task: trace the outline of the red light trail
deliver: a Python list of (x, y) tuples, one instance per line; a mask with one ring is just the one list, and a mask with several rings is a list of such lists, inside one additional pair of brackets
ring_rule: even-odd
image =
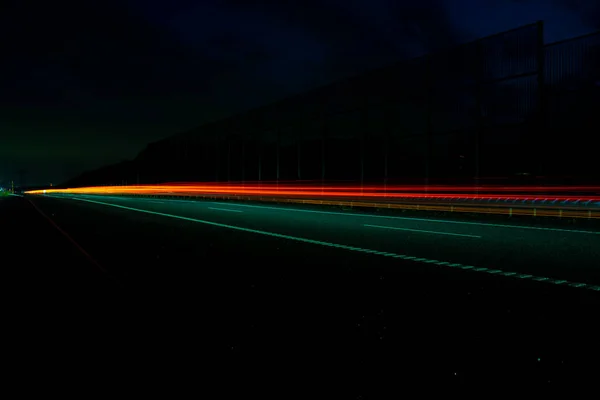
[(380, 185), (321, 185), (305, 183), (300, 184), (264, 182), (228, 183), (200, 183), (182, 182), (153, 185), (111, 186), (101, 186), (61, 189), (52, 188), (25, 192), (29, 194), (88, 194), (105, 195), (109, 194), (120, 195), (165, 195), (186, 196), (209, 195), (236, 195), (259, 196), (294, 197), (321, 199), (335, 198), (381, 200), (412, 200), (423, 199), (446, 200), (532, 200), (596, 202), (600, 201), (600, 187), (592, 186), (479, 186), (452, 186), (392, 185), (388, 186)]

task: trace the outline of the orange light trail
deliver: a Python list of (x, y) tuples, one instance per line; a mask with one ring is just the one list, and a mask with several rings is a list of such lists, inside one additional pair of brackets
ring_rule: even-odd
[(392, 185), (388, 186), (378, 185), (334, 185), (298, 184), (266, 182), (253, 182), (224, 184), (220, 183), (191, 183), (181, 182), (155, 185), (101, 186), (61, 189), (50, 188), (43, 190), (28, 191), (27, 194), (55, 194), (136, 195), (160, 195), (183, 196), (212, 195), (238, 195), (261, 196), (295, 197), (321, 199), (330, 198), (359, 198), (395, 200), (425, 199), (446, 200), (529, 200), (600, 202), (600, 187), (592, 186), (482, 186), (478, 187), (468, 186), (452, 186)]

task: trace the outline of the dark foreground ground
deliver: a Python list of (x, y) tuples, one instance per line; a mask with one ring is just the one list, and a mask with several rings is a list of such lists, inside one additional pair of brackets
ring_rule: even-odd
[[(120, 381), (136, 387), (136, 392), (155, 393), (160, 386), (170, 393), (183, 389), (201, 395), (217, 388), (216, 398), (288, 397), (300, 394), (314, 398), (396, 398), (420, 391), (483, 388), (485, 397), (505, 387), (579, 388), (593, 385), (598, 375), (599, 302), (595, 291), (439, 267), (399, 259), (300, 242), (68, 199), (0, 197), (4, 309), (5, 353), (15, 376), (31, 377), (33, 368), (70, 386), (80, 374), (97, 381), (86, 392)], [(577, 269), (572, 260), (565, 260), (565, 269)], [(471, 251), (465, 242), (463, 252)]]

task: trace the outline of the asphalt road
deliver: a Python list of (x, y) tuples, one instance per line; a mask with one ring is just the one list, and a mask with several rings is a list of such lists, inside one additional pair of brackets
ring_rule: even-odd
[(337, 398), (390, 398), (404, 393), (410, 383), (443, 387), (491, 385), (514, 386), (555, 386), (591, 383), (596, 375), (598, 293), (600, 258), (600, 235), (591, 228), (453, 220), (342, 213), (311, 208), (259, 206), (250, 204), (101, 197), (56, 198), (32, 196), (1, 200), (0, 211), (10, 236), (6, 241), (14, 284), (11, 293), (29, 301), (14, 308), (22, 317), (41, 304), (54, 304), (53, 292), (68, 311), (64, 324), (53, 318), (55, 330), (78, 325), (84, 315), (88, 346), (110, 354), (113, 360), (165, 376), (171, 372), (184, 381), (217, 384), (226, 393), (287, 395), (302, 392)]
[[(86, 207), (112, 207), (128, 213), (142, 213), (148, 216), (176, 219), (183, 218), (206, 227), (220, 226), (224, 230), (251, 233), (253, 237), (280, 237), (296, 243), (310, 243), (316, 247), (337, 248), (354, 253), (369, 253), (391, 258), (412, 260), (416, 266), (436, 270), (430, 266), (459, 269), (467, 268), (484, 274), (523, 277), (527, 279), (553, 280), (561, 285), (572, 284), (600, 285), (600, 231), (587, 228), (525, 224), (521, 223), (456, 220), (421, 217), (408, 217), (311, 209), (306, 207), (247, 204), (238, 202), (186, 201), (163, 199), (91, 196), (68, 197), (71, 202), (87, 203)], [(232, 243), (232, 251), (237, 246)]]

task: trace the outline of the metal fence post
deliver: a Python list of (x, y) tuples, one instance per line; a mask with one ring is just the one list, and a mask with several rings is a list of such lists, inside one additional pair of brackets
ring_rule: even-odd
[[(364, 190), (364, 179), (365, 157), (365, 128), (367, 124), (366, 121), (363, 125), (363, 129), (361, 129), (360, 138), (360, 176), (361, 190), (361, 194)], [(366, 115), (367, 111), (366, 112), (366, 108), (363, 112), (363, 118), (365, 122), (367, 119)]]
[(325, 193), (324, 192), (325, 176), (326, 166), (326, 145), (327, 127), (325, 119), (322, 120), (321, 144), (321, 194)]
[(297, 157), (297, 179), (300, 180), (301, 180), (301, 139), (300, 137), (296, 137)]
[(323, 182), (325, 181), (326, 165), (326, 141), (327, 133), (326, 129), (327, 129), (325, 120), (323, 120), (322, 134), (321, 141), (321, 181)]
[(243, 134), (241, 136), (241, 153), (242, 151), (241, 160), (241, 164), (242, 162), (241, 169), (241, 173), (242, 185), (246, 184), (245, 183), (245, 138)]
[(281, 132), (279, 128), (277, 131), (276, 151), (276, 179), (278, 183), (280, 179), (280, 140)]
[(215, 135), (215, 178), (216, 182), (219, 182), (219, 168), (220, 154), (219, 141), (218, 136)]
[(258, 180), (261, 181), (262, 181), (262, 156), (261, 149), (259, 149), (258, 162)]
[[(545, 56), (544, 33), (544, 21), (537, 21), (537, 69), (538, 99), (539, 103), (538, 108), (538, 122), (539, 134), (534, 137), (534, 143), (537, 137), (546, 137), (546, 101), (545, 78)], [(544, 156), (546, 153), (543, 148), (542, 151), (536, 151), (537, 173), (541, 175), (543, 174), (544, 166)], [(543, 139), (540, 143), (544, 143)]]
[(361, 193), (365, 192), (364, 191), (365, 167), (365, 155), (366, 151), (365, 149), (367, 142), (367, 136), (369, 128), (369, 96), (368, 92), (369, 88), (368, 86), (363, 84), (360, 88), (363, 94), (362, 126), (360, 134), (360, 144), (361, 172), (360, 170), (361, 178)]
[(475, 45), (475, 102), (476, 106), (475, 115), (476, 121), (475, 128), (474, 153), (475, 151), (474, 164), (475, 174), (474, 178), (475, 194), (479, 194), (481, 167), (481, 140), (484, 127), (483, 119), (482, 90), (482, 82), (484, 78), (483, 73), (483, 54), (481, 41), (477, 41)]
[(228, 140), (228, 144), (227, 163), (227, 181), (230, 182), (231, 182), (231, 138), (229, 135)]
[(388, 111), (387, 107), (383, 107), (384, 117), (384, 124), (385, 128), (384, 137), (384, 143), (383, 141), (384, 151), (384, 197), (387, 197), (388, 173), (388, 160), (389, 154), (390, 130), (388, 124)]
[(433, 62), (434, 58), (431, 54), (427, 59), (426, 86), (427, 99), (426, 112), (425, 152), (425, 177), (424, 181), (425, 185), (425, 192), (428, 193), (429, 189), (431, 153), (432, 146), (431, 144), (433, 132)]

